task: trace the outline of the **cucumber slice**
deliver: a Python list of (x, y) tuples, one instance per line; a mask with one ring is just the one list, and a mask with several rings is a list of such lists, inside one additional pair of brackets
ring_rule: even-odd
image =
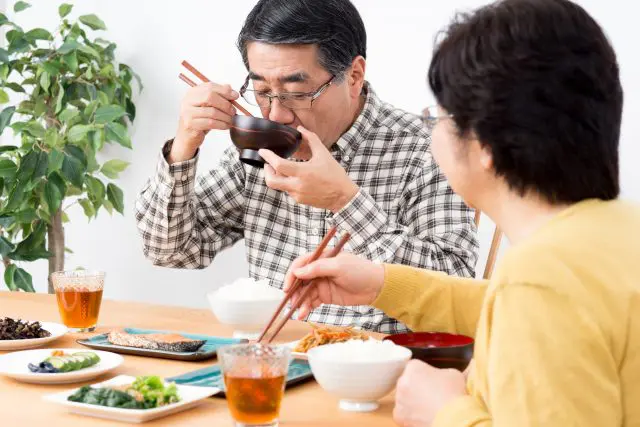
[(68, 358), (76, 363), (76, 370), (82, 369), (86, 367), (86, 359), (84, 358), (85, 357), (72, 355)]
[(62, 357), (66, 362), (66, 366), (68, 367), (66, 372), (74, 371), (79, 369), (82, 365), (82, 362), (79, 360), (77, 360), (71, 356), (67, 355)]
[(76, 359), (80, 360), (82, 363), (81, 369), (84, 368), (86, 368), (92, 365), (93, 364), (92, 360), (89, 356), (83, 355), (73, 354), (73, 357)]
[(100, 358), (96, 353), (92, 352), (77, 352), (72, 354), (75, 356), (80, 356), (87, 357), (92, 361), (92, 365), (88, 365), (91, 366), (96, 364), (100, 362)]
[(69, 370), (69, 364), (68, 366), (67, 361), (65, 358), (61, 357), (51, 356), (53, 357), (49, 357), (44, 361), (49, 363), (61, 373), (70, 371)]

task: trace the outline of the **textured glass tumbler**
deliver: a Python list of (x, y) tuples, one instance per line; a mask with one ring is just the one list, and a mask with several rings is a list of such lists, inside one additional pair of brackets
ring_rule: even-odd
[(81, 270), (53, 272), (51, 278), (56, 295), (58, 307), (63, 324), (75, 332), (89, 332), (94, 331), (97, 324), (102, 298), (105, 276), (104, 272)]
[(278, 426), (280, 407), (284, 392), (287, 374), (291, 358), (291, 351), (289, 347), (257, 344), (240, 344), (221, 348), (218, 352), (218, 358), (224, 378), (225, 389), (228, 405), (236, 427)]

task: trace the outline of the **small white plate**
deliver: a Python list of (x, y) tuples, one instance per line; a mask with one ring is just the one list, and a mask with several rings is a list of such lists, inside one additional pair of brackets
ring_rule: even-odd
[(115, 369), (123, 363), (124, 358), (118, 354), (102, 351), (92, 351), (100, 357), (100, 362), (94, 366), (65, 373), (34, 373), (29, 370), (28, 363), (38, 364), (51, 355), (53, 351), (60, 350), (66, 353), (73, 353), (84, 351), (78, 348), (68, 348), (66, 349), (50, 349), (30, 350), (10, 353), (0, 356), (0, 374), (24, 382), (36, 384), (67, 384), (85, 381), (92, 379), (111, 371)]
[[(68, 397), (77, 391), (77, 389), (43, 396), (45, 400), (61, 405), (66, 406), (70, 412), (83, 415), (131, 423), (140, 423), (152, 420), (189, 409), (201, 403), (202, 400), (219, 392), (219, 388), (207, 387), (200, 387), (180, 385), (176, 385), (181, 400), (176, 403), (152, 409), (129, 409), (115, 408), (89, 404), (68, 401)], [(134, 383), (135, 377), (121, 375), (103, 383), (95, 384), (94, 387), (99, 387), (113, 385), (121, 385)]]
[[(61, 324), (50, 322), (40, 322), (43, 329), (51, 333), (50, 337), (30, 339), (8, 340), (0, 340), (0, 351), (11, 351), (20, 350), (39, 347), (49, 343), (61, 337), (67, 333), (67, 328)], [(27, 323), (34, 323), (30, 321)]]
[(292, 351), (292, 356), (294, 359), (303, 360), (308, 360), (308, 356), (307, 353), (297, 352), (293, 352), (293, 350), (297, 345), (299, 341), (300, 340), (289, 342), (281, 344), (291, 349)]

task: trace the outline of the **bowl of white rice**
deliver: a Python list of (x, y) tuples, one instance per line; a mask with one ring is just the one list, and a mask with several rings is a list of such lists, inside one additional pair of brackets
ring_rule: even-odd
[(308, 351), (308, 359), (315, 378), (323, 389), (339, 398), (339, 407), (346, 411), (366, 412), (375, 410), (379, 407), (378, 400), (390, 393), (395, 387), (397, 381), (411, 357), (411, 351), (405, 347), (399, 346), (389, 341), (367, 340), (368, 341), (353, 340), (342, 343), (330, 344), (315, 347)]
[(256, 339), (262, 328), (266, 325), (285, 295), (283, 291), (269, 285), (267, 280), (257, 280), (250, 278), (241, 278), (231, 283), (223, 286), (207, 295), (210, 306), (214, 314), (220, 323), (234, 326), (234, 338)]

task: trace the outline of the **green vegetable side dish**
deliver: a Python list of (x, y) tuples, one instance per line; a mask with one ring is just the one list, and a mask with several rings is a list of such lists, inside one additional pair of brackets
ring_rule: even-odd
[(83, 387), (67, 398), (69, 401), (124, 409), (151, 409), (181, 401), (175, 383), (165, 385), (160, 377), (156, 376), (142, 376), (136, 378), (133, 384), (114, 387), (95, 388), (88, 386)]
[(29, 363), (28, 366), (31, 372), (38, 373), (65, 373), (82, 369), (94, 366), (100, 362), (100, 358), (95, 352), (77, 352), (70, 354), (65, 354), (56, 351), (52, 356), (48, 357), (37, 365)]

